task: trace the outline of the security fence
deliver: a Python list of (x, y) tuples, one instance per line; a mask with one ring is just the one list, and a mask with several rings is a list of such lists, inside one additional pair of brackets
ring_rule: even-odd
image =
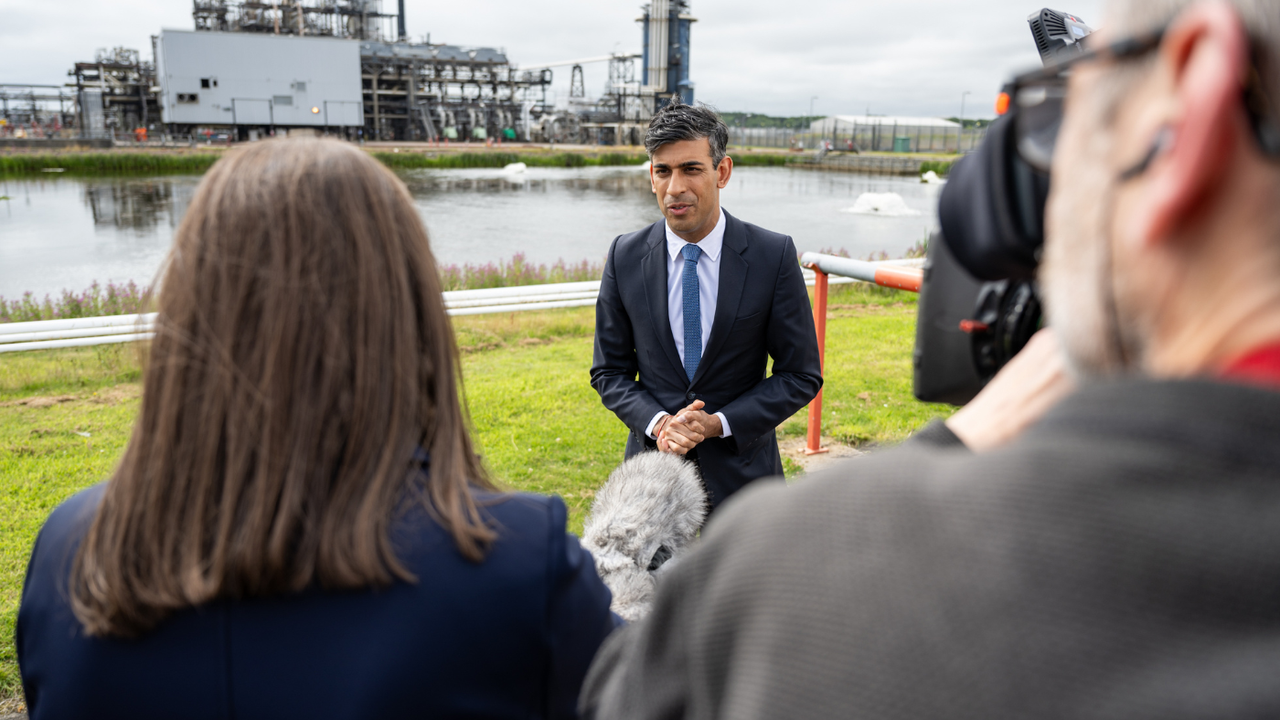
[(779, 128), (729, 128), (730, 147), (783, 148), (797, 150), (813, 150), (825, 147), (832, 150), (867, 152), (888, 152), (953, 154), (967, 152), (977, 147), (985, 136), (986, 128), (962, 128), (954, 124), (950, 127), (936, 125), (879, 123), (848, 123), (837, 119), (833, 122), (826, 122), (823, 130), (798, 130)]

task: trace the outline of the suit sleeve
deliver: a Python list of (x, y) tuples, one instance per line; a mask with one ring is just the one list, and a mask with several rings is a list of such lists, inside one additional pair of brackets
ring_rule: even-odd
[(610, 610), (611, 594), (597, 574), (592, 556), (581, 547), (576, 537), (566, 532), (566, 508), (558, 498), (552, 498), (549, 505), (548, 612), (548, 635), (551, 647), (546, 718), (577, 718), (577, 701), (582, 683), (594, 656), (603, 642), (621, 621)]
[(732, 422), (733, 436), (728, 439), (739, 453), (810, 402), (822, 387), (822, 370), (811, 306), (793, 242), (787, 237), (779, 263), (779, 270), (773, 292), (773, 302), (766, 332), (767, 351), (773, 362), (772, 374), (720, 410)]
[(649, 424), (657, 413), (666, 411), (638, 380), (639, 366), (632, 322), (623, 304), (616, 273), (616, 259), (618, 240), (614, 240), (606, 262), (596, 306), (596, 321), (593, 365), (591, 369), (591, 385), (597, 390), (605, 407), (616, 414), (631, 431), (643, 438)]

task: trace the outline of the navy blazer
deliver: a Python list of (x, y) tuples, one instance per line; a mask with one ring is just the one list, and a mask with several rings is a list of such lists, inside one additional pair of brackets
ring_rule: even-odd
[[(783, 473), (774, 429), (815, 397), (822, 385), (821, 364), (809, 298), (791, 238), (736, 219), (727, 213), (716, 309), (709, 339), (692, 382), (688, 379), (674, 343), (667, 306), (668, 257), (664, 221), (615, 239), (609, 251), (597, 303), (592, 384), (603, 401), (631, 430), (625, 453), (628, 458), (657, 444), (644, 433), (653, 416), (662, 410), (673, 414), (695, 400), (703, 400), (707, 413), (724, 412), (733, 433), (732, 437), (708, 439), (696, 448), (696, 456), (713, 508), (751, 480)], [(773, 359), (772, 375), (767, 374), (769, 357)]]
[(216, 602), (177, 613), (138, 640), (87, 638), (68, 606), (66, 590), (70, 562), (99, 504), (105, 485), (79, 493), (56, 509), (44, 525), (32, 554), (17, 623), (17, 650), (31, 720), (82, 718), (181, 718), (188, 720), (223, 718), (573, 718), (580, 685), (595, 651), (617, 621), (609, 611), (610, 593), (597, 576), (591, 557), (565, 529), (566, 511), (560, 498), (511, 495), (486, 507), (500, 535), (483, 563), (470, 563), (457, 552), (450, 535), (418, 508), (395, 522), (392, 533), (399, 560), (419, 578), (417, 584), (398, 582), (383, 590), (313, 591), (282, 597)]

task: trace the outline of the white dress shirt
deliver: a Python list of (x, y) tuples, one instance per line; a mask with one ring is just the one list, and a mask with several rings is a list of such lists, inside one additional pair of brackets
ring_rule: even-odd
[[(701, 341), (704, 358), (714, 319), (719, 288), (720, 261), (726, 225), (725, 216), (722, 210), (717, 223), (710, 233), (696, 244), (702, 251), (696, 264), (696, 270), (699, 283), (699, 298), (701, 325)], [(683, 247), (690, 244), (674, 233), (670, 226), (666, 224), (665, 231), (668, 254), (668, 311), (671, 328), (678, 355), (683, 363), (685, 354), (684, 339), (683, 274), (686, 262), (682, 254)], [(664, 416), (670, 414), (663, 411), (655, 415), (646, 429), (646, 434), (653, 438), (653, 429)], [(728, 437), (732, 435), (728, 419), (720, 412), (714, 414), (721, 420), (723, 431), (721, 437)]]

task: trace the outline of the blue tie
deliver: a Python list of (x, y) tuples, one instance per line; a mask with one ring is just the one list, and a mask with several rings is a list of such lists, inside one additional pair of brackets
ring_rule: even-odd
[(702, 330), (701, 325), (699, 282), (696, 270), (697, 262), (702, 252), (698, 245), (688, 244), (682, 248), (681, 253), (685, 260), (682, 281), (684, 332), (684, 367), (689, 380), (692, 381), (700, 361), (702, 352), (701, 339)]

